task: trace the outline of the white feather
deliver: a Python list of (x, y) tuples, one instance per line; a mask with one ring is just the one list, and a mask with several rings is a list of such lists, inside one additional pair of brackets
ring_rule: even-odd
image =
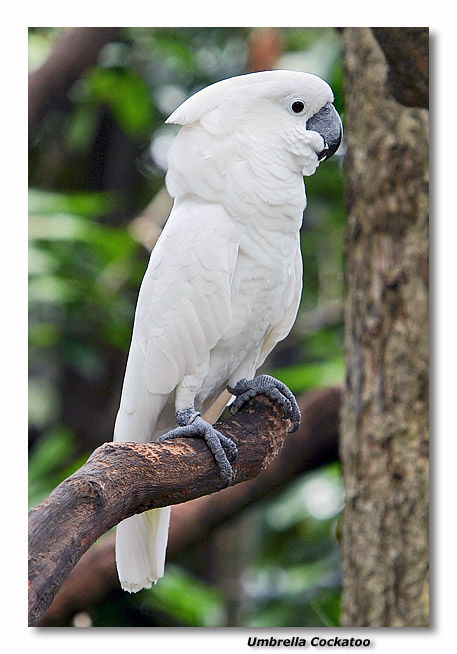
[(133, 516), (118, 525), (116, 533), (116, 562), (119, 578), (123, 589), (135, 593), (143, 588), (148, 588), (164, 575), (165, 558), (171, 507), (164, 507)]

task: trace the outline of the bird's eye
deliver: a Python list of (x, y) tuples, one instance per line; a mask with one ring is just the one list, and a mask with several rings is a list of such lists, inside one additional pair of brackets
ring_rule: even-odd
[(293, 113), (298, 114), (300, 114), (304, 112), (305, 106), (304, 102), (301, 100), (294, 100), (291, 105), (291, 109)]

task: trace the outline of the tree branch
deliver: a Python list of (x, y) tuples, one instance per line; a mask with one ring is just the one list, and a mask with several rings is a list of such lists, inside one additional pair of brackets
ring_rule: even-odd
[[(176, 506), (172, 510), (167, 555), (168, 560), (178, 559), (183, 552), (187, 552), (208, 539), (215, 530), (259, 500), (270, 497), (281, 490), (295, 477), (338, 460), (338, 435), (341, 392), (339, 388), (326, 388), (304, 393), (298, 398), (302, 419), (299, 430), (285, 441), (284, 447), (271, 464), (256, 477), (248, 481)], [(114, 556), (114, 532), (102, 539), (84, 555), (68, 576), (40, 622), (40, 626), (61, 626), (78, 611), (89, 610), (92, 605), (102, 600), (110, 590), (119, 588)]]
[[(216, 463), (205, 444), (197, 439), (176, 439), (167, 443), (107, 443), (96, 449), (85, 464), (56, 488), (48, 498), (29, 512), (29, 625), (36, 625), (64, 580), (84, 552), (104, 533), (127, 517), (154, 508), (177, 504), (220, 490), (221, 481)], [(241, 412), (218, 425), (220, 431), (236, 442), (239, 452), (237, 460), (233, 466), (234, 473), (231, 485), (253, 478), (276, 456), (283, 444), (290, 422), (283, 417), (280, 409), (266, 397), (260, 396), (250, 402)]]

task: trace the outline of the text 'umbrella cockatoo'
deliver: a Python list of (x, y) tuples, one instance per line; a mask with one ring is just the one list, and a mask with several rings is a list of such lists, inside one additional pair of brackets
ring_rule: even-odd
[[(280, 403), (296, 430), (300, 417), (294, 397), (284, 385), (268, 375), (254, 376), (277, 342), (287, 337), (296, 317), (302, 289), (302, 265), (299, 236), (306, 199), (303, 177), (313, 174), (320, 162), (336, 152), (342, 137), (341, 120), (332, 104), (333, 94), (327, 82), (308, 73), (276, 70), (243, 75), (218, 82), (196, 93), (173, 112), (166, 122), (182, 125), (169, 151), (166, 185), (175, 202), (164, 229), (153, 250), (139, 293), (122, 394), (113, 440), (142, 442), (188, 435), (203, 437), (215, 458), (225, 485), (231, 480), (231, 463), (236, 457), (236, 445), (214, 429), (202, 415), (228, 387), (237, 409), (254, 394), (265, 393)], [(163, 575), (170, 513), (170, 506), (132, 516), (118, 524), (116, 538), (116, 563), (122, 587), (132, 593), (150, 585)], [(228, 399), (224, 399), (212, 421), (221, 413)]]

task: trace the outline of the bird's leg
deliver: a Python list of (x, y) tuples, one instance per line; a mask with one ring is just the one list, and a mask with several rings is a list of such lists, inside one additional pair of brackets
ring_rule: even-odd
[(184, 437), (196, 437), (203, 438), (214, 457), (219, 467), (221, 476), (226, 486), (231, 480), (233, 472), (230, 463), (235, 461), (238, 453), (235, 443), (230, 439), (219, 432), (209, 423), (202, 418), (200, 413), (192, 406), (187, 409), (182, 411), (175, 411), (176, 419), (179, 426), (158, 438), (156, 442), (162, 442), (169, 439)]
[(230, 407), (231, 413), (235, 413), (239, 409), (250, 399), (260, 394), (264, 394), (280, 405), (286, 417), (290, 419), (292, 423), (292, 427), (289, 432), (294, 432), (299, 428), (301, 416), (298, 405), (294, 396), (287, 386), (273, 377), (263, 374), (250, 380), (242, 379), (233, 387), (227, 386), (229, 392), (236, 396), (236, 398)]

